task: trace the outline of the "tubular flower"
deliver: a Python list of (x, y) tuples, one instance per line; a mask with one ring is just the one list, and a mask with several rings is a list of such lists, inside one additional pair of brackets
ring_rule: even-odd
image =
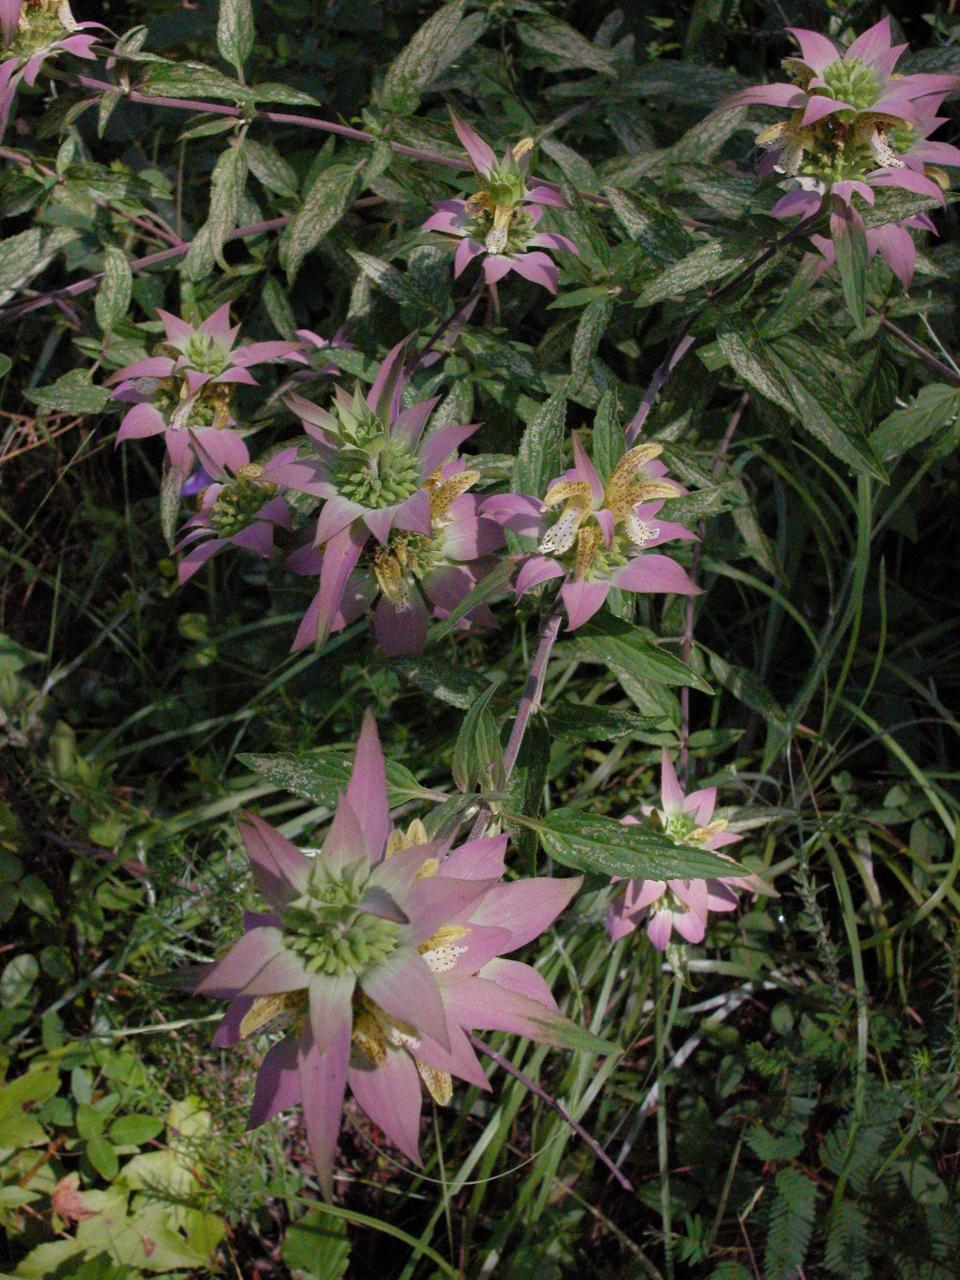
[(564, 235), (536, 230), (546, 206), (567, 208), (567, 201), (550, 187), (541, 186), (527, 187), (527, 171), (533, 143), (527, 138), (508, 148), (499, 164), (492, 149), (470, 127), (451, 113), (454, 128), (465, 149), (477, 176), (478, 190), (466, 200), (445, 200), (434, 203), (436, 211), (422, 226), (422, 231), (437, 231), (461, 239), (455, 254), (455, 276), (459, 276), (472, 259), (484, 253), (483, 271), (487, 283), (494, 284), (512, 270), (556, 294), (558, 269), (544, 249), (579, 253), (575, 244)]
[[(634, 931), (646, 917), (647, 937), (658, 950), (665, 951), (674, 928), (687, 943), (699, 943), (705, 935), (708, 913), (733, 911), (737, 905), (736, 888), (756, 892), (766, 887), (756, 877), (735, 875), (730, 877), (670, 881), (636, 880), (620, 881), (624, 888), (607, 912), (607, 933), (614, 942)], [(661, 773), (661, 808), (656, 813), (660, 830), (678, 844), (692, 845), (715, 851), (742, 838), (727, 831), (724, 819), (711, 820), (716, 804), (716, 788), (697, 790), (686, 796), (682, 793), (670, 756), (663, 750)], [(629, 816), (620, 820), (625, 824), (639, 824), (639, 819)]]
[[(415, 656), (425, 648), (429, 617), (446, 618), (493, 566), (491, 555), (503, 546), (502, 532), (498, 524), (479, 515), (480, 497), (467, 491), (479, 478), (479, 472), (464, 469), (459, 462), (438, 470), (424, 482), (430, 497), (430, 536), (403, 530), (392, 530), (386, 543), (364, 551), (344, 587), (339, 608), (329, 631), (338, 632), (377, 602), (374, 617), (374, 637), (389, 656)], [(322, 576), (323, 552), (314, 546), (304, 546), (291, 554), (286, 566), (294, 572)], [(293, 646), (296, 650), (316, 640), (321, 599), (318, 591), (302, 621)], [(481, 605), (470, 612), (460, 625), (495, 625), (488, 607)]]
[[(215, 452), (196, 442), (202, 465), (200, 473), (210, 481), (199, 493), (199, 511), (185, 526), (185, 534), (173, 550), (186, 552), (177, 569), (181, 585), (187, 582), (203, 564), (229, 545), (238, 546), (266, 559), (273, 555), (274, 528), (290, 528), (290, 512), (280, 490), (305, 476), (307, 468), (296, 460), (296, 449), (284, 450), (262, 464), (251, 462), (245, 444), (231, 432), (233, 439), (226, 450)], [(216, 448), (224, 443), (222, 437), (228, 433), (214, 433), (206, 443)]]
[[(322, 563), (294, 563), (303, 572), (319, 571), (318, 592), (300, 634), (322, 644), (332, 631), (345, 624), (343, 610), (348, 581), (357, 568), (372, 533), (378, 546), (368, 559), (379, 556), (381, 565), (400, 545), (400, 534), (413, 535), (430, 544), (437, 533), (430, 508), (436, 503), (430, 478), (477, 428), (476, 424), (444, 426), (424, 435), (425, 427), (439, 396), (401, 410), (404, 343), (398, 344), (385, 358), (366, 397), (357, 390), (352, 396), (339, 387), (330, 413), (295, 393), (286, 402), (300, 419), (318, 456), (309, 463), (311, 479), (290, 486), (325, 500), (316, 524), (314, 545), (323, 549)], [(429, 556), (417, 564), (423, 576), (430, 572)], [(360, 603), (351, 616), (357, 616), (366, 605)], [(386, 580), (392, 581), (393, 570), (386, 570)]]
[(300, 343), (289, 341), (265, 341), (234, 347), (240, 326), (230, 327), (229, 304), (224, 304), (196, 327), (158, 307), (157, 312), (165, 331), (165, 340), (155, 355), (134, 362), (112, 374), (113, 398), (131, 404), (118, 429), (117, 444), (129, 439), (164, 434), (170, 465), (187, 473), (194, 461), (194, 441), (208, 442), (213, 432), (227, 432), (239, 441), (232, 431), (231, 401), (236, 384), (257, 385), (249, 367), (283, 357), (305, 364)]
[(581, 626), (603, 606), (611, 588), (634, 592), (697, 594), (698, 590), (681, 566), (668, 556), (650, 553), (649, 549), (674, 539), (695, 539), (695, 535), (678, 524), (656, 519), (664, 501), (684, 492), (675, 482), (663, 479), (667, 468), (657, 460), (662, 447), (656, 444), (638, 444), (623, 454), (604, 485), (575, 432), (573, 436), (574, 468), (552, 482), (542, 502), (526, 495), (509, 494), (490, 498), (483, 504), (482, 513), (518, 534), (538, 539), (537, 553), (525, 556), (514, 585), (518, 596), (551, 579), (563, 579), (560, 594), (568, 616), (568, 631)]
[(582, 878), (502, 881), (506, 837), (473, 840), (454, 850), (443, 839), (430, 842), (418, 821), (404, 832), (392, 827), (388, 809), (384, 762), (373, 717), (366, 713), (347, 790), (341, 798), (322, 849), (311, 859), (262, 820), (252, 817), (240, 828), (258, 888), (270, 912), (247, 915), (245, 933), (199, 982), (198, 992), (232, 1001), (213, 1041), (221, 1047), (273, 1026), (284, 1030), (261, 1064), (248, 1126), (254, 1127), (302, 1101), (309, 1144), (325, 1195), (332, 1195), (332, 1169), (347, 1084), (364, 1112), (409, 1159), (420, 1164), (418, 1145), (422, 1083), (441, 1106), (451, 1101), (453, 1076), (486, 1089), (487, 1081), (467, 1035), (470, 1030), (499, 1030), (554, 1043), (566, 1023), (540, 974), (525, 964), (499, 958), (538, 936), (570, 902)]
[(826, 194), (849, 206), (855, 193), (873, 205), (875, 188), (898, 187), (942, 200), (940, 187), (909, 154), (931, 117), (929, 99), (960, 88), (960, 77), (937, 73), (898, 75), (892, 70), (907, 45), (892, 46), (890, 22), (885, 17), (841, 51), (827, 37), (805, 29), (790, 28), (800, 47), (800, 55), (785, 59), (782, 64), (791, 81), (752, 86), (728, 98), (721, 110), (756, 104), (788, 108), (791, 115), (757, 134), (757, 144), (768, 153), (760, 170), (780, 172), (798, 183), (771, 210), (775, 217), (815, 214)]
[(96, 56), (92, 48), (98, 36), (80, 33), (92, 30), (108, 30), (101, 23), (93, 22), (76, 23), (67, 0), (0, 0), (0, 36), (3, 48), (3, 59), (0, 63), (0, 139), (2, 139), (17, 90), (21, 81), (33, 86), (45, 60), (56, 53), (65, 52), (84, 59), (93, 60)]

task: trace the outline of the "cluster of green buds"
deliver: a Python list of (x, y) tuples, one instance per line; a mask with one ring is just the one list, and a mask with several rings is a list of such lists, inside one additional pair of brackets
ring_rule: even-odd
[(277, 493), (277, 485), (261, 480), (265, 470), (260, 464), (248, 463), (238, 469), (234, 479), (223, 484), (208, 514), (209, 523), (221, 538), (231, 537), (250, 526), (263, 506)]
[(404, 501), (421, 487), (419, 458), (403, 442), (392, 437), (384, 423), (367, 405), (358, 388), (351, 403), (337, 402), (335, 409), (335, 426), (326, 429), (340, 445), (330, 466), (330, 481), (342, 496), (363, 506), (376, 509), (392, 506)]
[(286, 905), (281, 914), (285, 948), (300, 956), (307, 970), (331, 976), (359, 975), (380, 963), (396, 949), (401, 930), (398, 924), (371, 914), (363, 909), (362, 900), (370, 866), (366, 861), (349, 864), (336, 874), (319, 857), (314, 864), (306, 891)]
[(907, 123), (893, 117), (872, 113), (858, 115), (852, 122), (842, 119), (846, 111), (829, 116), (813, 125), (802, 126), (803, 112), (798, 110), (788, 120), (778, 122), (761, 131), (756, 138), (757, 145), (764, 149), (781, 151), (776, 168), (790, 176), (809, 177), (828, 184), (859, 179), (877, 167), (905, 167), (898, 153), (908, 151), (916, 137), (916, 131)]
[(76, 29), (77, 25), (67, 0), (22, 0), (15, 36), (10, 47), (10, 52), (16, 55), (29, 56), (53, 44), (65, 34)]
[(660, 812), (660, 822), (665, 835), (680, 844), (700, 846), (707, 846), (714, 837), (726, 831), (728, 824), (726, 819), (716, 819), (704, 825), (699, 824), (694, 814), (678, 807), (665, 812)]

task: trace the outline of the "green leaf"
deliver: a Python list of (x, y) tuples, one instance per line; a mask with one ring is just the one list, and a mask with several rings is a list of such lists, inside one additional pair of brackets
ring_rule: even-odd
[(879, 458), (885, 461), (896, 458), (941, 429), (949, 426), (960, 411), (960, 389), (943, 384), (930, 384), (921, 389), (912, 403), (905, 408), (896, 410), (885, 418), (870, 435), (870, 445)]
[(640, 629), (619, 619), (604, 616), (596, 618), (577, 630), (572, 639), (564, 642), (564, 649), (586, 661), (600, 663), (616, 671), (622, 671), (634, 679), (674, 686), (688, 685), (705, 693), (712, 694), (712, 687), (687, 665), (646, 637)]
[(110, 1140), (118, 1146), (140, 1146), (159, 1135), (164, 1127), (164, 1121), (154, 1116), (139, 1114), (130, 1114), (118, 1118), (111, 1123), (109, 1131)]
[(865, 289), (868, 254), (865, 229), (859, 219), (848, 206), (846, 214), (833, 219), (833, 240), (843, 296), (849, 312), (856, 325), (862, 328), (866, 322), (866, 306)]
[(264, 102), (295, 106), (321, 106), (319, 100), (311, 94), (282, 83), (266, 82), (250, 87), (250, 96), (258, 103)]
[(503, 754), (495, 720), (489, 706), (498, 686), (491, 684), (471, 705), (463, 719), (454, 748), (451, 763), (451, 771), (455, 784), (461, 792), (468, 792), (477, 787), (482, 791), (496, 790), (503, 786)]
[(217, 28), (217, 44), (220, 55), (237, 69), (239, 75), (242, 71), (242, 67), (252, 50), (255, 38), (255, 32), (251, 0), (219, 0), (219, 10)]
[(667, 267), (642, 289), (638, 301), (639, 306), (648, 306), (672, 297), (683, 296), (704, 285), (729, 275), (744, 265), (749, 255), (745, 250), (738, 250), (726, 245), (723, 241), (715, 239), (701, 245), (679, 261)]
[(79, 1136), (84, 1139), (91, 1139), (102, 1134), (105, 1122), (102, 1113), (89, 1103), (82, 1102), (77, 1106), (76, 1117), (76, 1127)]
[(485, 689), (489, 682), (484, 676), (469, 669), (433, 659), (421, 658), (397, 658), (388, 665), (405, 679), (423, 689), (442, 702), (466, 710)]
[(561, 1015), (556, 1015), (543, 1019), (533, 1019), (541, 1029), (538, 1039), (544, 1043), (556, 1048), (566, 1049), (575, 1052), (583, 1052), (595, 1055), (608, 1055), (621, 1052), (623, 1048), (614, 1042), (599, 1037)]
[(281, 235), (279, 245), (280, 262), (292, 284), (304, 259), (326, 236), (347, 212), (357, 191), (359, 166), (337, 162), (320, 171), (307, 191), (301, 206)]
[(72, 228), (61, 227), (45, 234), (39, 227), (35, 226), (0, 241), (0, 292), (16, 287), (48, 265), (55, 253), (79, 237), (80, 232)]
[(27, 398), (45, 412), (60, 412), (82, 414), (100, 413), (110, 399), (109, 388), (94, 385), (90, 380), (89, 372), (84, 369), (75, 369), (60, 377), (55, 383), (23, 392)]
[[(518, 757), (508, 783), (505, 809), (529, 818), (538, 818), (542, 811), (550, 761), (551, 739), (542, 715), (535, 712), (528, 724)], [(529, 826), (519, 823), (511, 823), (514, 844), (522, 864), (534, 871), (536, 866), (537, 835)]]
[(314, 1210), (289, 1225), (285, 1231), (281, 1253), (282, 1261), (297, 1275), (322, 1280), (340, 1280), (346, 1274), (350, 1260), (350, 1243), (347, 1234), (345, 1221), (332, 1217), (326, 1213)]
[(602, 189), (610, 202), (612, 210), (632, 241), (638, 243), (652, 260), (662, 266), (668, 266), (689, 255), (695, 243), (677, 216), (668, 207), (661, 204), (655, 195), (633, 190), (628, 194), (614, 185), (607, 185)]
[(678, 844), (664, 835), (639, 825), (625, 825), (614, 819), (569, 808), (557, 808), (540, 820), (537, 830), (544, 848), (554, 860), (564, 865), (590, 874), (662, 881), (736, 875), (737, 866), (708, 850)]
[(486, 15), (474, 15), (464, 20), (465, 0), (449, 0), (426, 21), (386, 71), (381, 92), (381, 104), (389, 112), (407, 116), (416, 112), (422, 94), (462, 53), (480, 37), (486, 26)]
[(405, 274), (384, 260), (356, 249), (348, 249), (350, 256), (368, 278), (390, 298), (402, 306), (417, 308), (433, 309), (432, 297), (422, 289), (409, 272)]
[(803, 1265), (812, 1236), (816, 1217), (817, 1186), (794, 1166), (788, 1166), (778, 1171), (775, 1182), (776, 1195), (770, 1210), (767, 1242), (764, 1263), (764, 1280), (795, 1280)]
[(177, 539), (177, 526), (184, 479), (183, 474), (175, 467), (165, 463), (162, 476), (159, 499), (159, 509), (161, 529), (167, 548), (172, 552)]
[(594, 420), (591, 444), (593, 463), (602, 481), (607, 482), (625, 449), (625, 445), (621, 420), (622, 407), (616, 387), (604, 392), (599, 402)]
[(608, 296), (588, 304), (581, 315), (573, 341), (571, 352), (571, 391), (579, 391), (589, 378), (591, 366), (614, 310), (614, 303)]
[[(319, 805), (332, 809), (349, 781), (352, 764), (352, 751), (336, 747), (328, 747), (305, 753), (243, 754), (238, 757), (241, 763), (280, 790), (285, 790)], [(386, 766), (389, 802), (392, 807), (411, 800), (435, 799), (435, 794), (422, 787), (404, 765), (388, 761)]]
[(626, 709), (591, 705), (566, 701), (561, 701), (551, 705), (547, 713), (550, 730), (556, 737), (577, 742), (581, 741), (606, 740), (647, 733), (654, 731), (663, 724), (663, 716), (645, 717)]
[(4, 376), (8, 373), (12, 366), (12, 361), (10, 357), (4, 353), (0, 353), (0, 377)]
[(502, 560), (486, 575), (450, 613), (448, 617), (435, 624), (431, 630), (430, 636), (431, 642), (436, 642), (450, 634), (462, 618), (478, 605), (486, 602), (503, 593), (512, 577), (515, 566), (508, 560)]
[(241, 105), (253, 105), (254, 100), (251, 91), (237, 81), (204, 64), (189, 61), (175, 62), (162, 61), (149, 64), (139, 88), (152, 95), (182, 98), (204, 98), (225, 99)]
[(39, 974), (39, 964), (35, 956), (28, 952), (23, 952), (15, 957), (6, 964), (0, 977), (0, 1007), (7, 1009), (25, 1003)]
[(522, 42), (532, 48), (551, 54), (556, 60), (555, 69), (574, 68), (584, 68), (612, 76), (616, 71), (616, 62), (612, 52), (594, 44), (567, 23), (547, 17), (538, 18), (535, 24), (519, 23), (516, 28), (518, 36)]
[(718, 347), (730, 366), (753, 388), (791, 414), (797, 411), (787, 380), (770, 354), (755, 328), (747, 322), (740, 320), (735, 324), (726, 324), (718, 331), (716, 341)]
[(885, 470), (871, 448), (860, 413), (849, 401), (827, 365), (808, 344), (785, 338), (777, 341), (770, 348), (777, 368), (788, 388), (794, 403), (794, 409), (802, 427), (854, 470), (886, 483), (888, 478)]
[(246, 138), (244, 143), (249, 169), (261, 184), (276, 195), (287, 198), (296, 198), (299, 188), (297, 174), (274, 146)]
[(108, 1182), (112, 1182), (119, 1170), (119, 1162), (116, 1152), (108, 1139), (102, 1136), (95, 1136), (86, 1143), (85, 1153), (90, 1163), (99, 1174)]
[(544, 494), (547, 484), (560, 473), (562, 465), (562, 447), (565, 437), (567, 390), (565, 385), (547, 400), (525, 430), (517, 453), (513, 479), (516, 492), (539, 497)]
[[(226, 148), (218, 157), (211, 179), (209, 214), (206, 227), (210, 240), (210, 247), (216, 263), (224, 270), (230, 269), (223, 258), (223, 247), (230, 234), (237, 226), (240, 203), (245, 187), (248, 167), (244, 144), (240, 139)], [(189, 278), (194, 278), (185, 265), (185, 271)]]
[(116, 246), (108, 246), (104, 253), (104, 271), (95, 300), (95, 313), (98, 325), (104, 334), (112, 332), (118, 321), (124, 317), (129, 309), (132, 292), (132, 272), (126, 255)]
[(716, 653), (710, 652), (710, 669), (717, 681), (747, 707), (761, 715), (782, 730), (789, 728), (789, 722), (782, 708), (761, 680), (752, 672), (744, 668), (727, 662)]

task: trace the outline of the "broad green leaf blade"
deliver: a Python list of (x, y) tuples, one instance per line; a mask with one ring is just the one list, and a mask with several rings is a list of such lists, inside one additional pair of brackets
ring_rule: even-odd
[(922, 442), (939, 430), (949, 427), (960, 411), (960, 389), (938, 383), (922, 387), (913, 402), (905, 408), (896, 410), (883, 419), (870, 436), (870, 444), (877, 455), (885, 461), (898, 458), (909, 449)]
[(868, 255), (865, 229), (857, 216), (847, 205), (845, 217), (835, 213), (832, 218), (833, 241), (844, 300), (854, 322), (861, 328), (866, 322), (865, 286)]
[(514, 471), (514, 485), (517, 492), (539, 497), (543, 495), (549, 482), (559, 474), (562, 466), (562, 449), (565, 433), (567, 395), (565, 386), (546, 401), (524, 432), (518, 451)]
[(485, 16), (471, 15), (470, 19), (464, 20), (465, 0), (451, 0), (435, 12), (414, 35), (410, 42), (389, 67), (385, 75), (381, 95), (381, 103), (386, 110), (401, 115), (411, 115), (417, 110), (422, 92), (472, 44), (479, 38), (486, 26)]
[(597, 618), (577, 630), (571, 640), (565, 642), (564, 647), (586, 661), (599, 662), (615, 670), (622, 670), (634, 679), (654, 681), (671, 686), (686, 685), (712, 695), (712, 687), (688, 666), (659, 645), (648, 639), (640, 629), (622, 620), (604, 616)]
[(479, 695), (484, 692), (489, 683), (485, 676), (460, 666), (438, 660), (418, 657), (393, 659), (388, 665), (404, 678), (443, 702), (464, 710), (468, 709)]
[(75, 369), (65, 374), (52, 384), (25, 391), (25, 397), (45, 412), (62, 412), (82, 414), (102, 412), (110, 398), (110, 389), (93, 384), (89, 379), (89, 372), (84, 369)]
[(359, 166), (337, 162), (320, 171), (307, 191), (302, 204), (281, 236), (279, 244), (280, 261), (290, 282), (294, 280), (304, 259), (325, 237), (346, 213), (358, 189)]
[(551, 705), (546, 713), (550, 730), (558, 738), (571, 741), (611, 740), (626, 736), (655, 732), (663, 723), (663, 717), (640, 715), (627, 709), (583, 704), (570, 701), (561, 701)]
[(537, 1021), (541, 1027), (540, 1042), (558, 1048), (604, 1056), (621, 1052), (623, 1048), (614, 1042), (599, 1037), (560, 1014)]
[[(317, 804), (331, 808), (335, 806), (339, 794), (345, 790), (352, 766), (352, 750), (332, 747), (299, 754), (280, 753), (239, 755), (240, 762), (280, 790), (285, 790)], [(411, 800), (436, 799), (436, 794), (421, 786), (405, 766), (388, 760), (386, 767), (389, 800), (392, 807)]]
[(463, 719), (454, 748), (451, 763), (451, 772), (455, 783), (462, 792), (472, 791), (477, 785), (483, 791), (499, 789), (503, 784), (502, 750), (495, 720), (488, 706), (496, 692), (496, 685), (490, 685), (472, 704)]
[(220, 0), (217, 29), (217, 39), (218, 49), (224, 60), (230, 63), (241, 73), (243, 65), (253, 49), (255, 33), (251, 0)]
[(104, 256), (103, 276), (97, 291), (95, 302), (95, 313), (98, 325), (104, 334), (111, 333), (117, 323), (128, 311), (132, 294), (132, 272), (126, 256), (119, 248), (111, 245), (105, 249)]
[(708, 850), (677, 844), (665, 836), (640, 826), (625, 825), (614, 819), (569, 808), (557, 808), (540, 820), (537, 830), (544, 848), (556, 862), (583, 872), (604, 876), (658, 880), (705, 878), (738, 875), (738, 869), (735, 864)]

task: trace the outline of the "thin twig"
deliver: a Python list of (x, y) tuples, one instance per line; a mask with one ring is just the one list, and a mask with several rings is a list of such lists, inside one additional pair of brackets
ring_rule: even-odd
[(558, 1114), (573, 1130), (615, 1178), (624, 1190), (633, 1193), (633, 1185), (603, 1148), (560, 1102), (547, 1093), (543, 1087), (517, 1067), (506, 1057), (474, 1035), (469, 1037), (474, 1048), (483, 1053)]
[[(529, 670), (523, 694), (521, 698), (503, 759), (504, 783), (508, 780), (516, 763), (530, 718), (539, 705), (550, 657), (559, 632), (562, 620), (562, 606), (559, 596), (544, 616), (542, 621), (538, 646)], [(483, 804), (476, 818), (469, 839), (475, 839), (481, 835), (486, 824), (489, 813), (488, 807)]]
[(868, 304), (867, 309), (868, 314), (879, 317), (880, 325), (894, 336), (912, 352), (916, 355), (933, 371), (946, 381), (956, 386), (960, 386), (960, 375), (925, 346), (913, 338), (897, 325), (891, 321), (880, 311)]
[[(692, 314), (684, 323), (671, 345), (663, 361), (654, 373), (637, 412), (626, 429), (627, 444), (632, 444), (638, 435), (657, 397), (670, 376), (696, 341), (689, 333), (698, 316)], [(721, 302), (755, 274), (782, 249), (812, 228), (821, 218), (821, 210), (800, 221), (784, 235), (771, 243), (755, 260), (750, 263), (713, 295), (708, 295), (709, 301), (715, 305)]]

